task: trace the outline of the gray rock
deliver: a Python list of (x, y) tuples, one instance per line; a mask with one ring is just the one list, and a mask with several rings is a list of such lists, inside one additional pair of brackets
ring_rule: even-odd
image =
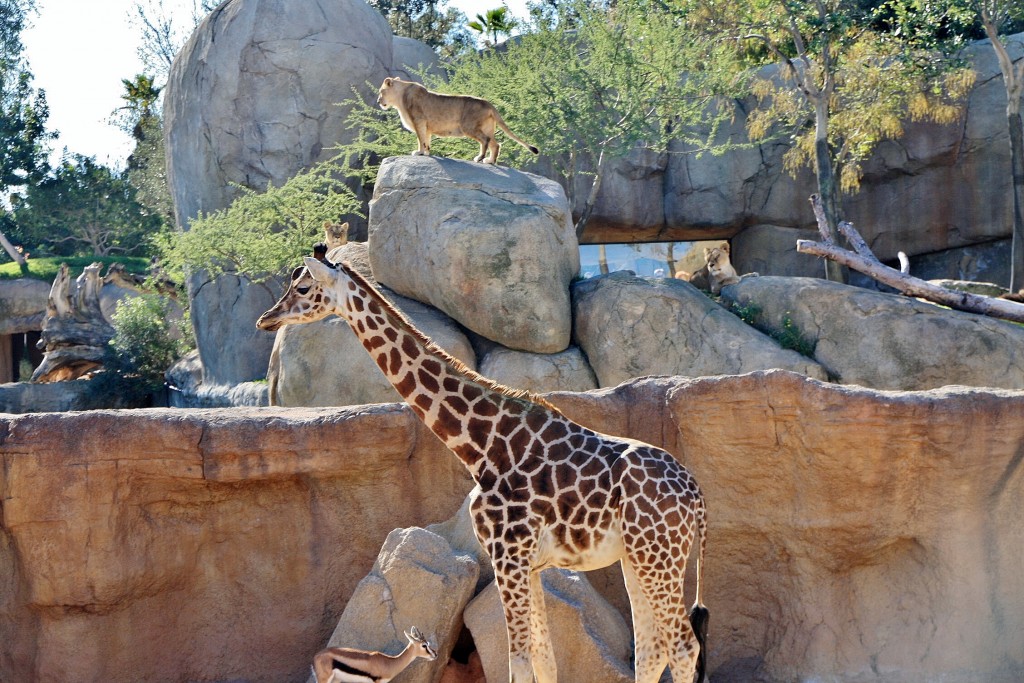
[(820, 240), (817, 230), (803, 230), (772, 225), (760, 224), (744, 229), (731, 240), (731, 261), (739, 274), (755, 272), (764, 275), (774, 275), (796, 277), (823, 277), (825, 267), (822, 259), (795, 251), (797, 240)]
[(562, 352), (553, 354), (540, 354), (518, 351), (497, 347), (488, 353), (480, 363), (480, 373), (489, 378), (511, 387), (541, 393), (555, 391), (585, 391), (599, 387), (593, 371), (578, 347), (572, 346)]
[(614, 386), (630, 378), (648, 375), (702, 376), (743, 373), (772, 368), (788, 369), (814, 378), (825, 379), (826, 373), (816, 362), (793, 351), (781, 349), (776, 342), (749, 326), (688, 283), (673, 279), (643, 279), (626, 271), (578, 282), (573, 287), (573, 305), (576, 341), (588, 358), (602, 387)]
[(0, 334), (14, 334), (23, 332), (40, 330), (45, 313), (51, 285), (45, 281), (29, 278), (19, 278), (19, 279), (0, 281)]
[[(632, 652), (631, 631), (619, 612), (600, 596), (581, 573), (559, 569), (547, 569), (542, 574), (552, 647), (555, 655), (559, 682), (564, 683), (628, 683), (635, 679), (629, 665)], [(464, 619), (480, 654), (488, 683), (509, 683), (509, 656), (506, 624), (496, 585), (492, 583), (466, 606)]]
[(422, 82), (420, 74), (425, 72), (434, 75), (440, 75), (442, 71), (439, 58), (436, 52), (423, 42), (404, 36), (394, 36), (392, 46), (392, 67), (390, 75), (401, 79)]
[[(335, 316), (314, 323), (284, 326), (277, 333), (267, 372), (271, 405), (291, 407), (336, 406), (394, 402), (403, 400), (365, 350), (345, 320)], [(441, 347), (472, 369), (476, 369), (476, 358), (471, 344), (459, 327), (440, 311), (382, 288), (382, 292), (425, 334)], [(362, 274), (369, 277), (365, 243), (350, 243), (331, 251), (330, 259), (345, 261)]]
[(953, 311), (907, 297), (871, 291), (816, 279), (763, 277), (744, 280), (724, 290), (722, 298), (757, 311), (757, 324), (779, 329), (785, 318), (815, 345), (814, 357), (839, 382), (880, 389), (921, 390), (951, 385), (980, 386), (1024, 390), (1024, 327), (974, 314)]
[(437, 647), (438, 657), (434, 662), (418, 660), (403, 672), (401, 680), (407, 683), (429, 683), (438, 679), (458, 638), (463, 610), (470, 599), (477, 580), (478, 566), (471, 556), (454, 552), (443, 538), (422, 528), (395, 529), (389, 534), (371, 571), (356, 587), (327, 646), (341, 646), (397, 654), (407, 645), (403, 633), (414, 625)]
[[(261, 190), (269, 183), (280, 184), (300, 170), (333, 154), (330, 148), (354, 134), (344, 126), (348, 112), (335, 104), (351, 98), (353, 87), (364, 88), (367, 81), (380, 83), (391, 68), (391, 32), (383, 16), (361, 0), (296, 0), (284, 4), (276, 0), (235, 0), (223, 3), (202, 22), (174, 62), (165, 91), (164, 115), (169, 179), (178, 226), (183, 229), (201, 212), (211, 212), (227, 206), (238, 194), (238, 185)], [(230, 277), (211, 283), (198, 276), (191, 284), (193, 322), (207, 380), (215, 383), (230, 384), (263, 377), (274, 337), (255, 328), (255, 319), (273, 303), (274, 295)]]
[(556, 353), (568, 348), (571, 326), (568, 285), (579, 269), (578, 246), (563, 191), (557, 183), (538, 176), (504, 168), (451, 159), (407, 156), (386, 159), (381, 166), (370, 207), (369, 250), (373, 272), (378, 280), (400, 294), (433, 305), (476, 333), (510, 348), (539, 353)]

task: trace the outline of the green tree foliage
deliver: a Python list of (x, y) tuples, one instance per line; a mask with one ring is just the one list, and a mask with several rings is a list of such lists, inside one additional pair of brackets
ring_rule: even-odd
[(369, 0), (369, 4), (380, 12), (387, 20), (395, 35), (413, 38), (425, 43), (443, 56), (451, 56), (471, 49), (474, 44), (473, 37), (465, 28), (466, 16), (456, 8), (449, 7), (447, 1), (425, 0)]
[[(450, 64), (448, 83), (427, 76), (427, 84), (438, 91), (482, 96), (495, 104), (512, 130), (541, 149), (543, 160), (566, 189), (581, 234), (591, 214), (609, 160), (625, 156), (640, 146), (662, 152), (672, 138), (686, 138), (691, 122), (720, 120), (729, 113), (713, 109), (710, 81), (714, 74), (702, 72), (687, 17), (648, 0), (619, 0), (611, 10), (580, 2), (567, 3), (551, 12), (536, 12), (525, 32), (498, 48), (465, 54)], [(349, 120), (357, 139), (342, 149), (342, 157), (352, 163), (350, 170), (372, 183), (378, 159), (415, 150), (414, 134), (404, 131), (394, 114), (383, 115), (372, 103), (355, 98)], [(471, 159), (477, 153), (476, 142), (441, 138), (432, 143), (433, 154)], [(502, 162), (516, 167), (533, 162), (534, 157), (515, 143), (503, 145)]]
[(190, 350), (189, 326), (181, 320), (173, 321), (171, 300), (158, 295), (149, 294), (122, 299), (112, 317), (112, 322), (115, 332), (109, 343), (110, 351), (106, 360), (103, 380), (110, 385), (116, 385), (117, 392), (126, 403), (134, 404), (141, 398), (161, 389), (164, 384), (164, 374), (171, 365)]
[(137, 74), (134, 79), (122, 79), (124, 91), (121, 97), (125, 104), (115, 114), (115, 122), (123, 131), (130, 133), (135, 141), (135, 147), (127, 161), (127, 180), (137, 191), (136, 200), (151, 212), (160, 216), (169, 225), (173, 224), (173, 201), (171, 197), (166, 172), (166, 155), (159, 102), (162, 88), (156, 86), (154, 78), (143, 74)]
[[(747, 71), (762, 68), (752, 87), (759, 104), (748, 116), (748, 133), (755, 142), (774, 137), (789, 137), (792, 145), (784, 160), (791, 172), (810, 164), (814, 167), (830, 228), (834, 231), (840, 216), (839, 193), (858, 189), (864, 161), (879, 142), (900, 137), (905, 119), (951, 122), (961, 115), (960, 104), (973, 82), (973, 72), (958, 66), (938, 51), (933, 12), (926, 17), (907, 12), (903, 0), (875, 3), (858, 0), (728, 0), (713, 4), (695, 3), (695, 15), (703, 17), (713, 39), (738, 44), (737, 58), (728, 63), (733, 69)], [(779, 65), (778, 71), (764, 70), (768, 65)]]
[(32, 88), (32, 76), (22, 54), (21, 32), (25, 28), (28, 16), (35, 8), (32, 0), (0, 0), (0, 197), (5, 197), (12, 188), (36, 180), (46, 172), (47, 142), (53, 136), (44, 129), (49, 113), (44, 91)]
[(202, 268), (212, 277), (227, 273), (238, 273), (258, 284), (285, 273), (304, 255), (308, 255), (312, 244), (323, 239), (323, 225), (325, 221), (337, 222), (346, 215), (358, 213), (360, 202), (341, 180), (341, 168), (335, 162), (324, 162), (298, 174), (279, 187), (270, 186), (264, 193), (242, 188), (242, 193), (228, 208), (196, 218), (188, 231), (174, 231), (160, 238), (161, 264), (177, 279)]
[(468, 27), (474, 31), (485, 36), (485, 44), (493, 46), (497, 44), (502, 36), (509, 36), (518, 23), (513, 17), (509, 16), (507, 7), (503, 6), (491, 10), (487, 10), (485, 14), (477, 14), (476, 19), (468, 23)]
[(72, 256), (125, 254), (144, 255), (149, 251), (151, 238), (162, 230), (164, 225), (160, 217), (148, 212), (136, 199), (136, 190), (126, 181), (125, 174), (96, 163), (94, 159), (80, 155), (69, 155), (41, 181), (27, 186), (21, 194), (12, 197), (13, 236), (30, 251)]

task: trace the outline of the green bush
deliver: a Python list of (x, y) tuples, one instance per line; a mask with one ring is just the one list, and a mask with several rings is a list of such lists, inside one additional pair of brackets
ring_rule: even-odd
[(90, 263), (99, 262), (104, 265), (104, 271), (113, 263), (120, 263), (124, 264), (128, 272), (143, 275), (148, 274), (150, 261), (143, 257), (106, 256), (106, 257), (93, 256), (91, 257), (60, 257), (28, 258), (25, 271), (17, 263), (11, 262), (3, 263), (0, 267), (0, 280), (18, 279), (24, 277), (42, 280), (50, 283), (55, 279), (61, 264), (65, 263), (69, 264), (71, 279), (76, 278)]
[(158, 295), (149, 294), (122, 299), (112, 317), (115, 333), (109, 344), (110, 350), (106, 364), (107, 381), (117, 383), (121, 391), (139, 395), (148, 395), (163, 388), (165, 371), (190, 349), (190, 339), (186, 329), (187, 318), (178, 323), (170, 320), (171, 304), (167, 298)]

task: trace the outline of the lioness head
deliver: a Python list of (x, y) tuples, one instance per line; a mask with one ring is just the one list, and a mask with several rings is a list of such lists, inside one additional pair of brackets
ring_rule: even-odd
[(712, 248), (705, 248), (704, 253), (706, 262), (709, 272), (713, 276), (723, 276), (736, 275), (730, 260), (730, 251), (728, 243), (723, 243), (721, 246)]
[(377, 104), (383, 109), (387, 109), (390, 106), (395, 106), (400, 96), (401, 88), (400, 84), (402, 83), (400, 79), (390, 77), (385, 79), (380, 87), (377, 100)]

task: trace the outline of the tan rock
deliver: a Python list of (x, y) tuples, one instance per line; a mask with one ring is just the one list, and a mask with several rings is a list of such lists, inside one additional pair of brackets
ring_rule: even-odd
[[(0, 681), (248, 680), (256, 683), (305, 680), (313, 653), (323, 646), (359, 581), (370, 572), (389, 531), (450, 520), (472, 484), (453, 456), (401, 405), (345, 409), (154, 410), (0, 416)], [(610, 389), (549, 395), (566, 414), (593, 428), (654, 443), (678, 455), (700, 482), (710, 507), (705, 600), (711, 611), (710, 668), (714, 683), (773, 681), (1016, 683), (1024, 678), (1024, 532), (1024, 481), (1020, 467), (1024, 428), (1024, 392), (956, 387), (920, 392), (894, 392), (825, 384), (786, 371), (704, 379), (648, 378)], [(622, 613), (629, 607), (608, 571), (586, 577)]]
[[(546, 608), (559, 679), (561, 683), (629, 683), (634, 677), (629, 664), (632, 653), (631, 634), (621, 614), (593, 589), (583, 574), (550, 568), (542, 573)], [(507, 628), (496, 584), (492, 582), (466, 607), (465, 620), (479, 652), (488, 683), (509, 683), (509, 660)]]
[(689, 284), (675, 279), (644, 279), (625, 271), (578, 282), (573, 285), (574, 336), (603, 387), (612, 386), (634, 377), (649, 375), (674, 375), (697, 376), (740, 373), (769, 368), (784, 368), (825, 379), (825, 372), (816, 362), (793, 351), (783, 349), (773, 340), (750, 327)]
[(568, 285), (579, 270), (578, 246), (564, 192), (558, 184), (540, 176), (474, 162), (434, 157), (402, 156), (383, 160), (370, 206), (368, 250), (375, 278), (399, 294), (436, 307), (469, 329), (508, 348), (539, 353), (559, 353), (568, 347), (572, 328)]
[(592, 370), (578, 347), (572, 346), (562, 352), (553, 354), (538, 354), (507, 349), (499, 347), (488, 352), (481, 362), (480, 371), (483, 375), (505, 385), (540, 393), (551, 391), (586, 391), (597, 387), (597, 380)]
[(984, 316), (959, 312), (903, 296), (876, 292), (810, 278), (759, 277), (746, 280), (723, 290), (723, 299), (756, 312), (757, 325), (781, 331), (786, 321), (814, 347), (814, 358), (839, 382), (876, 388), (913, 390), (934, 388), (954, 384), (1024, 390), (1024, 358), (1019, 351), (1024, 345), (1024, 327)]
[(418, 662), (402, 673), (402, 680), (411, 683), (428, 683), (438, 679), (445, 668), (461, 629), (463, 609), (473, 594), (479, 570), (476, 560), (471, 555), (457, 554), (443, 538), (422, 528), (395, 529), (388, 537), (370, 573), (358, 585), (326, 647), (350, 647), (396, 655), (406, 646), (405, 632), (415, 625), (436, 647), (439, 657), (433, 662)]

